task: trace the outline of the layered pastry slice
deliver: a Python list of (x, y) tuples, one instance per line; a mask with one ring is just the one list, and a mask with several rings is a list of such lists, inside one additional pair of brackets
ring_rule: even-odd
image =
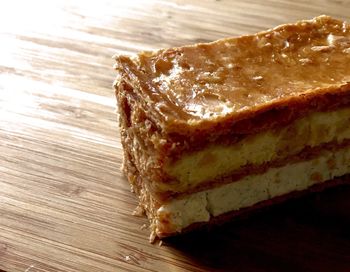
[(303, 192), (347, 182), (350, 171), (350, 25), (323, 15), (314, 19), (280, 26), (254, 35), (223, 39), (214, 42), (141, 53), (133, 57), (116, 56), (116, 68), (118, 75), (115, 86), (120, 118), (119, 122), (124, 153), (124, 171), (130, 183), (151, 223), (152, 238), (174, 235), (201, 225), (224, 220), (236, 215), (289, 198)]

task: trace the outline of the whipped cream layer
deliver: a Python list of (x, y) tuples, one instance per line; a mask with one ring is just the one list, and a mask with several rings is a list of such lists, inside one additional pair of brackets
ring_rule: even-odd
[(331, 180), (336, 177), (339, 177), (350, 173), (350, 148), (348, 147), (334, 152), (328, 151), (323, 151), (319, 157), (306, 161), (302, 161), (277, 168), (272, 168), (263, 174), (246, 176), (238, 181), (220, 186), (212, 189), (195, 193), (178, 199), (174, 199), (162, 205), (157, 212), (157, 228), (156, 233), (161, 237), (170, 233), (179, 232), (183, 229), (194, 223), (201, 222), (208, 222), (210, 218), (221, 215), (228, 212), (251, 206), (265, 200), (280, 196), (296, 191), (304, 190), (316, 184)]
[(174, 180), (171, 183), (159, 184), (161, 190), (167, 191), (182, 192), (188, 190), (204, 182), (209, 181), (229, 175), (242, 167), (249, 165), (261, 165), (268, 162), (280, 160), (299, 153), (306, 147), (316, 147), (322, 144), (333, 142), (332, 143), (338, 144), (347, 139), (350, 139), (350, 108), (344, 108), (326, 112), (314, 112), (285, 126), (253, 135), (247, 137), (236, 143), (229, 145), (225, 144), (213, 144), (201, 150), (184, 155), (176, 161), (165, 166), (164, 171)]

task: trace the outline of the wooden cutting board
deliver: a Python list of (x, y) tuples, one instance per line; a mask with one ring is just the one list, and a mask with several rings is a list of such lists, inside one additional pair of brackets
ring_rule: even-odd
[(350, 188), (345, 186), (284, 204), (241, 221), (218, 228), (167, 240), (161, 246), (148, 243), (148, 230), (140, 228), (147, 219), (130, 215), (137, 203), (120, 171), (122, 159), (112, 83), (114, 76), (112, 55), (116, 53), (132, 53), (143, 50), (209, 41), (228, 36), (256, 32), (279, 24), (326, 14), (342, 19), (350, 19), (350, 1), (289, 1), (285, 0), (221, 1), (110, 1), (106, 0), (94, 1), (3, 1), (0, 10), (0, 249), (0, 269), (7, 271), (267, 271), (350, 271)]

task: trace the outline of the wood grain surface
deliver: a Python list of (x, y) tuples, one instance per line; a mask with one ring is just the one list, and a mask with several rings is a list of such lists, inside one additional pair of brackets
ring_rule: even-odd
[(0, 270), (11, 271), (271, 271), (350, 271), (350, 188), (344, 186), (284, 204), (242, 220), (217, 228), (213, 231), (204, 231), (166, 240), (161, 246), (148, 243), (149, 230), (139, 228), (146, 223), (146, 218), (131, 216), (137, 202), (120, 170), (122, 159), (112, 83), (115, 76), (112, 57), (115, 53), (133, 53), (141, 50), (175, 46), (213, 40), (223, 37), (256, 32), (279, 24), (326, 14), (342, 19), (350, 19), (350, 2), (338, 0), (289, 1), (285, 0), (221, 1), (110, 1), (106, 0), (78, 1), (9, 1), (1, 1), (0, 12), (0, 251)]

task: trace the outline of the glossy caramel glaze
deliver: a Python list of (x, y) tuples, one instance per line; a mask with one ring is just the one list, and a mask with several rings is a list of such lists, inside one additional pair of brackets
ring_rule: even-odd
[(180, 128), (201, 128), (210, 126), (222, 120), (237, 121), (248, 117), (253, 112), (261, 112), (274, 106), (288, 105), (289, 99), (297, 99), (306, 94), (317, 95), (325, 92), (350, 91), (350, 27), (347, 23), (333, 19), (327, 16), (320, 16), (308, 21), (301, 21), (295, 24), (282, 25), (271, 30), (253, 35), (224, 39), (210, 43), (149, 52), (143, 52), (133, 58), (122, 56), (116, 57), (117, 63), (116, 67), (123, 79), (127, 81), (142, 98), (142, 103), (158, 120), (161, 126), (167, 131)]

